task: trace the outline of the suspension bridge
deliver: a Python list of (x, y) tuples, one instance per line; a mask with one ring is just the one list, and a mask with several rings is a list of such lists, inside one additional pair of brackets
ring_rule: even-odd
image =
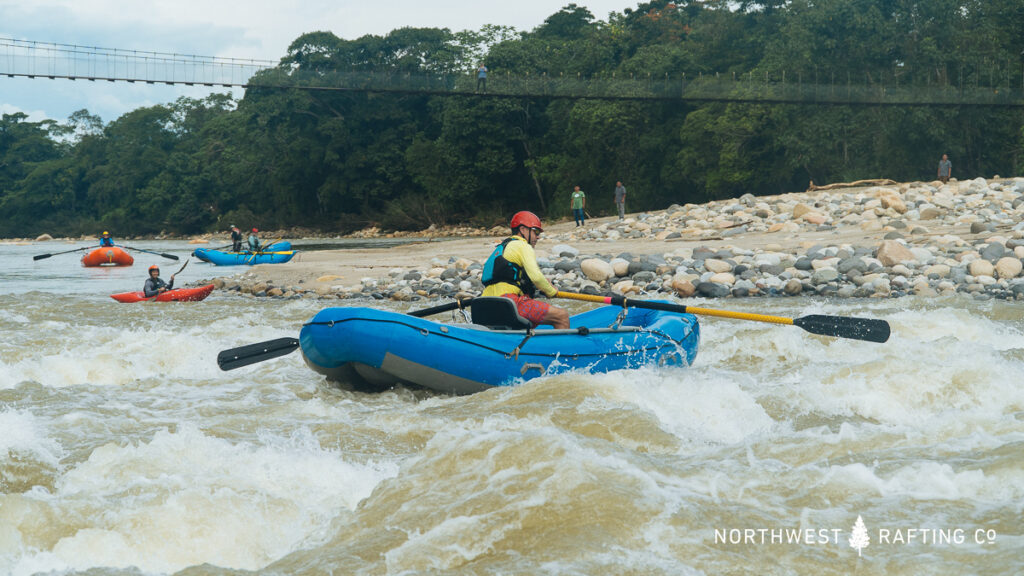
[(1024, 71), (990, 62), (962, 67), (956, 80), (944, 73), (922, 79), (902, 70), (860, 73), (827, 71), (716, 73), (635, 76), (612, 73), (588, 76), (573, 74), (491, 72), (485, 90), (479, 89), (475, 71), (462, 73), (337, 70), (326, 72), (283, 68), (271, 60), (205, 56), (0, 38), (0, 77), (99, 82), (121, 82), (253, 90), (270, 89), (396, 93), (488, 97), (761, 103), (772, 104), (871, 106), (1024, 107)]

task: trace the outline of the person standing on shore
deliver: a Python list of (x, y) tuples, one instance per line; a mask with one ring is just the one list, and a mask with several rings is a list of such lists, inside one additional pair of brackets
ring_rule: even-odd
[(483, 297), (505, 297), (513, 300), (520, 315), (536, 326), (541, 324), (550, 325), (557, 329), (568, 329), (570, 325), (568, 310), (533, 299), (537, 290), (552, 298), (558, 290), (545, 278), (538, 265), (534, 248), (542, 231), (541, 220), (533, 212), (522, 211), (515, 214), (511, 220), (510, 227), (513, 234), (498, 245), (486, 262), (480, 279), (485, 286)]
[(943, 154), (938, 166), (938, 179), (944, 183), (948, 182), (951, 176), (951, 168), (952, 166), (947, 154)]
[(477, 93), (481, 91), (486, 93), (487, 69), (483, 62), (480, 62), (477, 71), (478, 72), (476, 89)]
[(625, 212), (624, 205), (626, 194), (626, 189), (620, 180), (616, 184), (614, 195), (614, 199), (617, 209), (619, 217), (619, 220), (623, 220)]
[(571, 202), (570, 207), (573, 212), (577, 228), (584, 225), (585, 221), (585, 201), (586, 197), (584, 192), (580, 188), (580, 186), (576, 185), (571, 196)]

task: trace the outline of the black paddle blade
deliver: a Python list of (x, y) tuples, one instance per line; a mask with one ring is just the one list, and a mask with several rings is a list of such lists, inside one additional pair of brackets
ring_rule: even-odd
[(43, 254), (39, 255), (33, 256), (33, 260), (39, 260), (51, 257), (54, 254)]
[(178, 256), (165, 253), (160, 253), (161, 256), (167, 258), (174, 260), (180, 260)]
[(465, 308), (471, 306), (471, 298), (467, 298), (462, 300), (448, 303), (429, 308), (409, 312), (408, 315), (416, 317), (424, 317), (460, 308)]
[(882, 343), (886, 342), (890, 335), (890, 326), (885, 320), (821, 315), (809, 315), (792, 320), (793, 324), (809, 332), (821, 335), (854, 339)]
[(289, 354), (300, 346), (299, 340), (294, 338), (281, 338), (273, 340), (244, 346), (222, 351), (218, 354), (217, 361), (221, 370), (228, 371), (274, 358)]

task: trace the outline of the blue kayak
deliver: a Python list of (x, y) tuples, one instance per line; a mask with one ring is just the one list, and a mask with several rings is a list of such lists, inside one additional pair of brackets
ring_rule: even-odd
[(290, 250), (286, 251), (264, 252), (255, 253), (247, 252), (227, 252), (209, 249), (196, 249), (193, 254), (198, 258), (216, 265), (240, 265), (275, 264), (289, 262), (296, 252)]
[(528, 331), (524, 329), (498, 329), (469, 323), (445, 324), (400, 313), (361, 307), (328, 308), (321, 311), (302, 327), (299, 340), (306, 363), (314, 370), (331, 379), (379, 388), (401, 383), (412, 384), (447, 393), (467, 394), (498, 386), (509, 386), (541, 376), (570, 372), (601, 373), (650, 365), (690, 365), (695, 359), (699, 343), (699, 325), (694, 315), (644, 309), (606, 306), (570, 317), (570, 329), (560, 330), (544, 327)]
[[(272, 250), (276, 252), (290, 251), (293, 247), (289, 241), (279, 241), (264, 247), (264, 251)], [(193, 251), (192, 256), (204, 261), (210, 262), (206, 254), (213, 250), (204, 248), (198, 248)], [(240, 252), (242, 254), (252, 254), (248, 251)], [(231, 254), (235, 252), (227, 252)]]

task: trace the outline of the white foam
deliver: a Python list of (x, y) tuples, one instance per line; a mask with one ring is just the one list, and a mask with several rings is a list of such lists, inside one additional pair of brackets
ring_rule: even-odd
[(989, 474), (980, 469), (966, 469), (958, 471), (947, 463), (924, 461), (909, 463), (890, 472), (880, 472), (861, 463), (829, 467), (826, 481), (845, 488), (867, 489), (885, 498), (897, 497), (915, 500), (943, 500), (999, 503), (1024, 500), (1024, 471), (1003, 469)]
[(657, 417), (663, 429), (677, 436), (683, 443), (683, 450), (691, 449), (695, 445), (712, 444), (734, 444), (763, 434), (771, 430), (773, 422), (751, 393), (743, 389), (752, 387), (754, 383), (750, 376), (712, 368), (675, 368), (667, 369), (645, 368), (640, 370), (616, 372), (592, 377), (598, 383), (613, 383), (617, 391), (617, 400), (633, 403)]
[(191, 425), (182, 424), (176, 432), (160, 431), (149, 442), (126, 446), (110, 444), (95, 449), (89, 458), (61, 477), (53, 496), (35, 494), (68, 524), (52, 527), (56, 533), (65, 533), (48, 554), (26, 554), (12, 572), (18, 574), (36, 570), (81, 570), (103, 566), (121, 568), (134, 566), (146, 572), (173, 572), (189, 566), (207, 563), (229, 568), (255, 570), (297, 548), (325, 537), (323, 530), (333, 517), (351, 509), (381, 481), (397, 474), (397, 465), (387, 462), (347, 463), (338, 453), (322, 449), (312, 435), (304, 431), (287, 438), (263, 435), (260, 444), (236, 443), (207, 435)]
[(49, 437), (45, 425), (34, 415), (30, 411), (4, 408), (0, 412), (0, 464), (17, 454), (19, 458), (23, 460), (28, 456), (52, 467), (56, 467), (63, 455), (60, 445)]

